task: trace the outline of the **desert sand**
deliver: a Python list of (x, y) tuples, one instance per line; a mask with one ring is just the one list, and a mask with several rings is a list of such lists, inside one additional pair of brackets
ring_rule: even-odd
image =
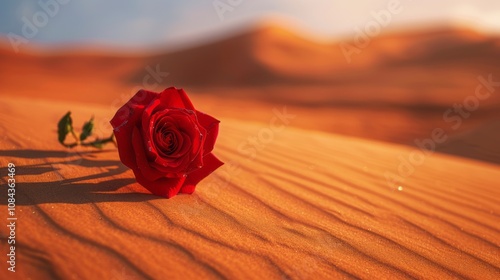
[(385, 34), (372, 38), (369, 45), (350, 57), (350, 64), (342, 53), (341, 44), (346, 43), (355, 46), (350, 37), (334, 42), (319, 42), (283, 27), (267, 23), (255, 26), (240, 34), (184, 49), (159, 49), (150, 53), (127, 53), (81, 47), (69, 49), (41, 50), (35, 45), (16, 54), (7, 41), (0, 43), (0, 95), (41, 96), (45, 98), (104, 105), (116, 109), (140, 88), (159, 91), (173, 85), (186, 90), (208, 104), (225, 104), (217, 107), (217, 116), (237, 117), (243, 107), (253, 107), (246, 112), (248, 119), (267, 122), (267, 113), (275, 106), (287, 106), (300, 114), (295, 123), (298, 127), (409, 145), (417, 138), (428, 137), (434, 127), (441, 127), (451, 134), (467, 133), (485, 124), (500, 121), (500, 88), (485, 100), (481, 100), (478, 109), (456, 130), (450, 130), (450, 124), (443, 121), (443, 113), (475, 94), (476, 87), (480, 84), (478, 77), (499, 81), (500, 38), (465, 28), (447, 27)]
[[(296, 52), (334, 57), (326, 45), (312, 45), (279, 28), (265, 28), (259, 31), (222, 41), (241, 44), (270, 41), (270, 45), (250, 44), (253, 55), (247, 62), (257, 64), (270, 72), (250, 71), (256, 65), (247, 65), (248, 75), (261, 82), (259, 86), (244, 85), (249, 82), (230, 75), (233, 85), (203, 77), (205, 69), (199, 73), (189, 72), (189, 61), (180, 54), (174, 56), (187, 63), (186, 69), (179, 72), (166, 68), (171, 74), (153, 90), (170, 83), (186, 88), (197, 108), (221, 119), (220, 133), (214, 153), (226, 164), (199, 184), (194, 194), (166, 199), (151, 195), (134, 180), (133, 173), (120, 162), (116, 148), (109, 144), (101, 152), (85, 148), (66, 149), (57, 142), (56, 123), (70, 109), (77, 128), (91, 116), (95, 116), (98, 136), (105, 137), (112, 131), (108, 121), (141, 82), (138, 73), (161, 59), (153, 55), (146, 64), (143, 57), (111, 57), (100, 54), (58, 54), (61, 58), (33, 53), (16, 54), (3, 50), (0, 101), (0, 163), (3, 185), (7, 182), (7, 163), (16, 164), (16, 274), (7, 271), (6, 259), (8, 230), (0, 226), (2, 261), (0, 279), (94, 279), (498, 279), (500, 275), (500, 173), (498, 145), (498, 97), (492, 97), (457, 131), (448, 130), (451, 140), (434, 152), (407, 173), (401, 163), (417, 151), (410, 143), (417, 137), (428, 137), (434, 127), (443, 126), (441, 114), (452, 102), (459, 102), (475, 90), (477, 73), (496, 73), (492, 62), (474, 52), (481, 59), (441, 60), (436, 67), (424, 68), (422, 62), (434, 61), (424, 47), (415, 49), (430, 60), (408, 61), (402, 53), (397, 61), (406, 61), (403, 68), (386, 65), (387, 72), (380, 72), (368, 57), (348, 67), (366, 72), (348, 71), (341, 85), (327, 73), (349, 69), (340, 66), (342, 56), (334, 64), (315, 62), (310, 65), (321, 81), (313, 81), (295, 65), (282, 64), (288, 59), (276, 57), (280, 46), (293, 43)], [(444, 31), (406, 36), (392, 35), (380, 38), (362, 55), (377, 57), (376, 53), (416, 45), (407, 41), (434, 42)], [(497, 41), (469, 31), (452, 32), (456, 45), (474, 47), (497, 55)], [(277, 128), (269, 123), (283, 109), (294, 116)], [(209, 58), (210, 48), (220, 49), (216, 43), (198, 49), (199, 57)], [(402, 176), (404, 180), (395, 185), (387, 182), (386, 174)], [(5, 193), (0, 201), (3, 219), (7, 218), (7, 199)], [(307, 80), (298, 85), (290, 85), (299, 76)], [(420, 88), (404, 87), (419, 81), (423, 81)], [(194, 84), (187, 84), (189, 74), (198, 79)], [(388, 83), (392, 74), (400, 78), (398, 82)], [(225, 59), (226, 75), (233, 74)], [(441, 80), (428, 78), (433, 75), (441, 75)], [(191, 56), (197, 48), (185, 52)], [(473, 144), (475, 149), (463, 148)]]
[[(500, 191), (497, 187), (500, 168), (495, 165), (438, 154), (432, 155), (398, 188), (389, 187), (383, 174), (398, 169), (398, 156), (411, 153), (407, 147), (288, 127), (276, 133), (253, 158), (237, 149), (249, 137), (257, 135), (266, 125), (235, 119), (222, 119), (221, 134), (215, 151), (226, 164), (198, 186), (194, 194), (165, 199), (150, 195), (134, 181), (133, 174), (120, 163), (116, 150), (111, 146), (97, 153), (85, 149), (65, 150), (55, 141), (54, 125), (66, 108), (72, 108), (76, 124), (79, 117), (95, 113), (96, 119), (109, 117), (109, 109), (98, 106), (87, 107), (72, 103), (2, 96), (0, 118), (4, 133), (1, 144), (1, 166), (13, 161), (16, 166), (17, 230), (18, 279), (34, 276), (38, 279), (90, 279), (176, 278), (181, 276), (192, 278), (277, 278), (320, 279), (376, 278), (495, 279), (499, 274)], [(5, 268), (0, 271), (6, 277), (10, 273)], [(8, 234), (2, 227), (2, 237)]]

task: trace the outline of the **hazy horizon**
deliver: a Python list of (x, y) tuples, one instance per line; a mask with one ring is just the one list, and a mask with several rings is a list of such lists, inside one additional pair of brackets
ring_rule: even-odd
[(465, 25), (480, 31), (490, 33), (500, 33), (500, 2), (487, 0), (475, 1), (425, 1), (413, 2), (409, 0), (367, 1), (363, 0), (360, 4), (342, 4), (321, 0), (306, 3), (295, 1), (290, 3), (286, 1), (200, 1), (193, 0), (176, 3), (172, 1), (128, 1), (124, 3), (115, 1), (108, 2), (68, 0), (25, 0), (0, 4), (0, 35), (21, 49), (31, 45), (48, 47), (81, 44), (123, 49), (145, 49), (164, 45), (181, 46), (201, 42), (249, 27), (258, 22), (265, 21), (278, 21), (287, 26), (319, 38), (331, 39), (348, 37), (377, 19), (384, 22), (378, 26), (382, 32), (435, 25)]

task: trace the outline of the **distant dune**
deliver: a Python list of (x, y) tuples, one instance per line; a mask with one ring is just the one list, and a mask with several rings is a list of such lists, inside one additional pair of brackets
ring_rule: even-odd
[[(311, 88), (329, 86), (328, 94), (320, 94), (325, 102), (341, 101), (358, 103), (364, 100), (381, 102), (414, 103), (412, 89), (422, 90), (421, 104), (443, 104), (463, 96), (460, 86), (473, 84), (477, 75), (490, 73), (500, 75), (496, 62), (500, 56), (500, 37), (488, 37), (473, 30), (452, 28), (379, 35), (370, 39), (369, 45), (359, 49), (360, 53), (351, 55), (352, 62), (348, 63), (340, 47), (344, 43), (356, 47), (356, 42), (348, 39), (334, 43), (316, 42), (280, 26), (268, 25), (257, 25), (256, 29), (219, 41), (182, 50), (154, 55), (139, 53), (127, 56), (105, 53), (87, 52), (83, 50), (41, 54), (36, 52), (16, 54), (11, 50), (6, 41), (0, 51), (0, 71), (7, 73), (0, 78), (4, 87), (17, 82), (10, 79), (26, 72), (31, 76), (55, 74), (62, 77), (80, 77), (84, 79), (95, 79), (97, 68), (101, 79), (109, 83), (128, 84), (140, 84), (144, 82), (145, 68), (160, 66), (161, 71), (169, 72), (168, 80), (164, 79), (161, 84), (177, 84), (187, 87), (243, 87), (282, 86)], [(447, 90), (443, 96), (426, 95), (426, 90)], [(341, 91), (348, 92), (350, 97), (344, 99)], [(381, 89), (391, 91), (384, 94), (379, 94)], [(395, 88), (401, 88), (402, 92), (394, 93)], [(252, 98), (266, 98), (266, 96), (252, 96)]]
[[(360, 48), (353, 37), (333, 42), (315, 41), (310, 37), (275, 24), (260, 24), (253, 29), (213, 42), (175, 51), (121, 55), (91, 50), (66, 50), (62, 52), (39, 52), (36, 48), (16, 55), (5, 43), (0, 49), (0, 95), (33, 96), (33, 92), (50, 99), (102, 104), (112, 107), (125, 100), (140, 87), (158, 90), (171, 85), (184, 88), (203, 99), (207, 96), (229, 106), (217, 109), (229, 117), (238, 116), (241, 112), (239, 107), (251, 102), (259, 103), (251, 114), (256, 120), (265, 121), (270, 110), (277, 104), (301, 113), (298, 125), (302, 127), (410, 145), (417, 139), (429, 136), (434, 128), (441, 127), (452, 136), (473, 131), (484, 123), (499, 122), (500, 116), (500, 90), (480, 102), (477, 109), (455, 131), (442, 115), (456, 104), (461, 104), (474, 94), (479, 83), (478, 77), (493, 77), (494, 81), (500, 81), (500, 39), (465, 28), (443, 28), (387, 33), (371, 38), (368, 46)], [(352, 55), (350, 64), (341, 50), (342, 43), (358, 47), (360, 52)], [(468, 149), (468, 146), (458, 146), (452, 150)]]
[(453, 154), (493, 163), (500, 164), (500, 122), (494, 122), (490, 123), (484, 124), (473, 130), (457, 135), (450, 139), (451, 140), (438, 148), (438, 152)]

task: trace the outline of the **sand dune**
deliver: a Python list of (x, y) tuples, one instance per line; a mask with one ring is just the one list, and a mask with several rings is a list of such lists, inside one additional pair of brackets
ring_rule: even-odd
[[(500, 76), (496, 63), (500, 50), (497, 38), (464, 29), (444, 29), (384, 34), (374, 38), (369, 47), (365, 48), (351, 64), (347, 63), (337, 43), (316, 42), (295, 32), (273, 25), (262, 25), (245, 33), (197, 47), (154, 55), (142, 53), (127, 56), (110, 53), (85, 50), (41, 52), (32, 51), (16, 54), (7, 46), (0, 47), (0, 95), (33, 97), (103, 105), (114, 111), (141, 87), (159, 91), (168, 86), (184, 87), (196, 99), (210, 107), (213, 114), (228, 117), (240, 117), (242, 109), (254, 104), (253, 108), (245, 113), (249, 119), (267, 122), (274, 106), (286, 106), (300, 115), (295, 124), (300, 127), (414, 146), (414, 140), (428, 137), (434, 128), (442, 126), (453, 139), (477, 130), (484, 123), (497, 122), (500, 118), (500, 95), (494, 94), (486, 100), (482, 100), (478, 110), (455, 131), (443, 119), (443, 113), (475, 93), (479, 75), (486, 77), (491, 74), (495, 82)], [(468, 157), (474, 153), (468, 145), (455, 148), (453, 153)], [(478, 146), (474, 148), (488, 152), (491, 148)], [(500, 158), (495, 154), (489, 161), (498, 162)], [(155, 77), (155, 71), (162, 72)]]
[[(354, 279), (498, 279), (500, 274), (500, 209), (498, 132), (500, 97), (497, 90), (455, 130), (443, 118), (443, 112), (475, 93), (478, 75), (500, 77), (496, 63), (500, 54), (499, 39), (465, 29), (443, 29), (378, 35), (349, 65), (336, 42), (317, 42), (280, 26), (261, 25), (245, 33), (188, 49), (152, 54), (119, 55), (85, 50), (45, 53), (34, 50), (17, 54), (0, 46), (0, 130), (0, 168), (11, 162), (16, 163), (17, 279), (134, 279), (149, 278), (236, 279)], [(94, 114), (99, 137), (107, 137), (111, 131), (108, 121), (116, 111), (139, 87), (157, 91), (172, 85), (186, 88), (198, 108), (223, 120), (215, 152), (226, 164), (201, 183), (194, 195), (181, 195), (168, 200), (153, 196), (135, 182), (132, 173), (120, 163), (116, 150), (111, 146), (97, 153), (86, 149), (65, 150), (56, 142), (56, 123), (63, 114), (71, 109), (76, 128)], [(443, 128), (450, 140), (436, 148), (439, 152), (425, 158), (425, 162), (409, 166), (415, 139), (429, 138), (436, 127)], [(284, 109), (296, 116), (289, 125), (277, 130), (269, 125), (274, 110)], [(3, 253), (8, 233), (6, 227), (0, 229)], [(5, 269), (0, 269), (0, 280), (13, 275)], [(399, 176), (397, 184), (387, 182), (387, 175)], [(163, 76), (152, 74), (158, 66)], [(368, 139), (399, 143), (393, 145)]]
[[(407, 147), (287, 127), (283, 130), (274, 132), (272, 140), (261, 142), (254, 158), (244, 145), (249, 137), (256, 136), (269, 124), (227, 118), (222, 119), (221, 134), (215, 151), (227, 164), (200, 184), (194, 195), (181, 195), (169, 200), (149, 195), (133, 181), (133, 174), (120, 163), (116, 152), (112, 147), (96, 154), (86, 150), (65, 150), (56, 143), (55, 123), (67, 109), (72, 109), (76, 125), (93, 113), (98, 119), (108, 119), (112, 113), (106, 106), (87, 106), (76, 103), (1, 95), (0, 125), (4, 133), (0, 142), (0, 166), (5, 167), (8, 162), (16, 163), (18, 229), (17, 236), (17, 277), (22, 280), (30, 276), (39, 279), (71, 278), (114, 279), (158, 278), (322, 279), (326, 278), (405, 279), (419, 278), (436, 279), (497, 279), (500, 272), (500, 191), (497, 187), (500, 166), (436, 154), (428, 158), (398, 189), (388, 185), (383, 174), (398, 171), (399, 155), (407, 156), (412, 150)], [(11, 275), (5, 268), (0, 270), (0, 278), (5, 279)], [(8, 232), (3, 226), (0, 231), (3, 245)]]
[(447, 143), (438, 148), (438, 152), (453, 154), (493, 163), (500, 164), (500, 146), (497, 144), (500, 143), (500, 122), (493, 122), (481, 126), (478, 128), (455, 136)]
[[(475, 92), (479, 76), (493, 75), (493, 80), (498, 80), (500, 73), (496, 62), (500, 56), (499, 38), (464, 28), (444, 28), (410, 31), (384, 34), (371, 38), (369, 45), (360, 49), (360, 53), (353, 56), (349, 64), (340, 47), (341, 43), (355, 44), (349, 36), (334, 42), (320, 42), (278, 25), (264, 24), (234, 36), (180, 50), (162, 51), (155, 55), (140, 53), (120, 55), (111, 52), (78, 50), (62, 52), (30, 52), (15, 54), (9, 46), (4, 44), (0, 49), (1, 95), (11, 91), (24, 96), (32, 96), (33, 91), (43, 92), (44, 97), (103, 104), (107, 105), (115, 100), (117, 92), (131, 94), (130, 89), (136, 86), (158, 90), (173, 85), (195, 92), (238, 99), (260, 101), (310, 107), (326, 107), (333, 111), (346, 106), (396, 112), (403, 110), (419, 116), (413, 122), (429, 117), (436, 121), (442, 118), (442, 113), (454, 103), (460, 103)], [(495, 94), (482, 103), (477, 115), (487, 116), (481, 122), (495, 121), (499, 118), (500, 95)], [(355, 136), (370, 137), (367, 133)], [(328, 131), (337, 132), (343, 131), (324, 129)]]
[[(72, 90), (71, 97), (81, 98), (79, 88), (90, 90), (90, 86), (101, 81), (118, 86), (143, 85), (146, 76), (156, 69), (162, 74), (168, 72), (168, 76), (155, 76), (146, 82), (150, 84), (158, 83), (163, 87), (175, 84), (179, 87), (210, 89), (233, 88), (232, 97), (265, 100), (275, 99), (312, 105), (325, 104), (382, 104), (410, 106), (447, 106), (451, 103), (461, 101), (473, 92), (479, 75), (500, 75), (496, 62), (500, 55), (500, 39), (463, 28), (445, 28), (385, 34), (371, 38), (368, 46), (360, 48), (349, 36), (330, 43), (315, 41), (306, 36), (276, 25), (258, 25), (253, 29), (228, 38), (179, 50), (162, 51), (155, 55), (141, 53), (118, 55), (112, 52), (102, 52), (79, 50), (60, 52), (30, 52), (17, 54), (4, 42), (0, 48), (0, 70), (3, 74), (0, 79), (3, 88), (21, 91), (37, 88), (45, 91)], [(360, 49), (349, 64), (340, 47), (344, 42)], [(243, 87), (253, 89), (270, 87), (275, 94), (257, 90), (250, 96), (235, 90)], [(52, 83), (44, 79), (37, 80), (37, 76), (53, 76), (65, 81), (65, 88), (61, 87), (61, 83)], [(499, 105), (500, 97), (494, 96), (488, 103)], [(22, 84), (28, 74), (31, 87)], [(304, 92), (309, 93), (317, 99), (304, 98)], [(82, 80), (89, 84), (82, 86)]]

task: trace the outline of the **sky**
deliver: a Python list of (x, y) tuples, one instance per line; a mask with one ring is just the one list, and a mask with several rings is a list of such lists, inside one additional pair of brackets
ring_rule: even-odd
[(363, 28), (379, 14), (389, 15), (390, 19), (379, 27), (388, 30), (448, 23), (466, 24), (485, 32), (500, 33), (500, 1), (496, 0), (412, 0), (365, 0), (349, 1), (325, 0), (125, 0), (3, 0), (0, 4), (0, 35), (14, 42), (20, 48), (30, 44), (54, 46), (68, 44), (81, 44), (128, 48), (147, 48), (152, 46), (177, 45), (209, 39), (263, 20), (278, 19), (280, 23), (323, 38), (339, 38), (348, 36)]

